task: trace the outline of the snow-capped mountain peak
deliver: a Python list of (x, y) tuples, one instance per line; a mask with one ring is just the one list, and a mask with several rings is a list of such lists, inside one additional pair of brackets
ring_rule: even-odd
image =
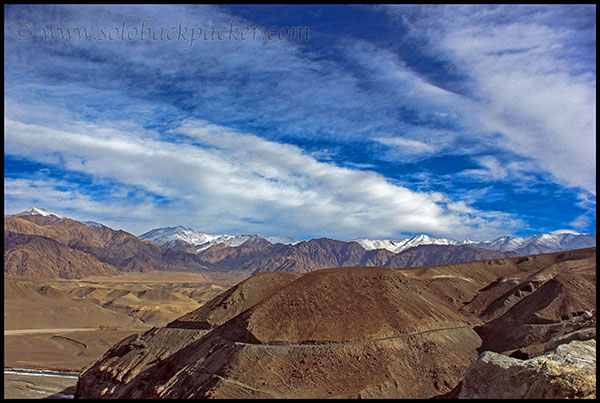
[(236, 236), (225, 234), (218, 235), (202, 233), (192, 229), (181, 226), (170, 227), (154, 229), (139, 236), (142, 239), (151, 241), (166, 248), (173, 248), (177, 243), (181, 243), (196, 247), (195, 251), (200, 252), (216, 244), (222, 244), (233, 247), (238, 247), (246, 244), (246, 246), (257, 246), (272, 243), (278, 243), (293, 244), (298, 242), (294, 239), (286, 237), (273, 237), (263, 238), (255, 234), (245, 234)]
[(227, 236), (229, 235), (214, 235), (206, 234), (181, 226), (174, 227), (169, 227), (153, 229), (139, 236), (141, 239), (148, 240), (167, 248), (173, 247), (178, 241), (186, 243), (193, 246), (206, 244), (220, 237)]
[(278, 243), (282, 244), (293, 245), (297, 243), (299, 243), (300, 242), (290, 237), (274, 236), (269, 236), (271, 237), (266, 237), (265, 239), (272, 244), (278, 244)]
[(15, 214), (12, 216), (26, 216), (39, 215), (47, 217), (55, 217), (60, 219), (64, 219), (68, 217), (55, 213), (54, 213), (44, 209), (35, 207), (31, 207), (31, 208), (20, 213)]
[(468, 244), (479, 248), (504, 252), (513, 251), (523, 255), (555, 252), (559, 251), (591, 247), (596, 245), (596, 234), (580, 234), (573, 231), (566, 230), (562, 230), (547, 234), (540, 234), (522, 237), (502, 236), (492, 240), (484, 241), (477, 241), (467, 240), (457, 241), (452, 239), (442, 238), (434, 238), (424, 234), (420, 234), (406, 239), (393, 241), (389, 240), (359, 239), (355, 241), (368, 250), (375, 249), (385, 249), (397, 253), (414, 246), (433, 244), (436, 245), (461, 245)]
[(444, 238), (434, 238), (424, 234), (419, 234), (412, 237), (401, 240), (377, 240), (365, 238), (354, 240), (357, 242), (367, 250), (378, 249), (386, 249), (395, 253), (398, 253), (404, 250), (415, 246), (432, 244), (439, 245), (455, 245), (460, 243), (456, 240)]

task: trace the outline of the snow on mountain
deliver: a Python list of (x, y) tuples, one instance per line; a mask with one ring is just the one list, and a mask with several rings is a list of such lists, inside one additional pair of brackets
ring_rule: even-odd
[(297, 243), (299, 243), (300, 242), (290, 237), (272, 236), (270, 237), (266, 237), (265, 239), (272, 244), (276, 244), (280, 243), (281, 244), (293, 245)]
[(367, 250), (378, 249), (385, 249), (397, 253), (414, 246), (434, 244), (435, 245), (456, 245), (469, 244), (479, 248), (504, 252), (513, 251), (523, 255), (533, 254), (548, 253), (596, 246), (596, 234), (580, 234), (576, 232), (568, 230), (562, 230), (547, 234), (541, 234), (522, 237), (516, 237), (504, 236), (488, 241), (480, 241), (464, 240), (460, 241), (444, 238), (435, 238), (422, 234), (402, 240), (386, 240), (362, 239), (355, 240)]
[(189, 228), (178, 226), (176, 227), (171, 227), (154, 229), (139, 236), (142, 239), (151, 241), (165, 248), (172, 248), (178, 243), (184, 243), (190, 246), (201, 246), (195, 251), (200, 252), (216, 244), (222, 244), (233, 247), (238, 247), (244, 244), (255, 246), (262, 245), (266, 243), (276, 243), (293, 244), (298, 242), (290, 237), (273, 237), (263, 238), (257, 235), (251, 234), (247, 234), (236, 236), (224, 234), (218, 235), (214, 235), (202, 233)]
[(386, 249), (390, 251), (395, 252), (401, 248), (400, 241), (386, 240), (377, 240), (365, 238), (361, 238), (363, 239), (359, 239), (353, 240), (358, 243), (367, 250), (382, 249)]
[(97, 228), (102, 227), (104, 227), (104, 225), (100, 223), (93, 221), (82, 221), (83, 223), (89, 227)]
[(226, 237), (231, 237), (227, 235), (213, 235), (201, 233), (192, 229), (181, 226), (170, 227), (154, 229), (147, 232), (138, 237), (144, 240), (148, 240), (166, 248), (172, 248), (178, 241), (186, 243), (191, 246), (202, 245), (209, 243), (219, 238)]
[(395, 253), (398, 253), (404, 250), (415, 246), (432, 244), (437, 245), (454, 245), (461, 244), (461, 242), (452, 239), (442, 238), (433, 238), (424, 234), (420, 234), (410, 238), (399, 240), (377, 240), (365, 238), (354, 240), (357, 242), (367, 250), (378, 249), (386, 249)]
[(26, 216), (39, 215), (47, 217), (55, 217), (60, 219), (64, 219), (68, 217), (59, 214), (53, 213), (44, 209), (35, 207), (31, 207), (31, 208), (27, 210), (20, 213), (19, 213), (12, 215), (16, 217), (21, 216)]
[(524, 237), (501, 237), (491, 241), (485, 241), (472, 244), (474, 246), (486, 249), (502, 251), (513, 251), (523, 255), (545, 253), (555, 252), (596, 246), (596, 234), (580, 234), (569, 231), (562, 231), (557, 233), (533, 235)]
[(253, 241), (262, 238), (257, 235), (244, 234), (244, 235), (235, 236), (227, 235), (223, 235), (216, 239), (214, 243), (222, 243), (228, 246), (235, 247), (241, 246), (243, 244), (249, 241)]

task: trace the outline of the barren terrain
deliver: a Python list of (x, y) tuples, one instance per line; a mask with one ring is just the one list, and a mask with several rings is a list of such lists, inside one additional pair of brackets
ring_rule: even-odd
[(320, 398), (324, 397), (427, 398), (450, 396), (457, 391), (467, 369), (483, 349), (526, 358), (541, 354), (567, 338), (595, 338), (595, 248), (565, 252), (400, 270), (376, 267), (350, 267), (319, 270), (304, 274), (277, 272), (257, 274), (221, 294), (200, 308), (168, 324), (125, 339), (115, 345), (98, 361), (84, 370), (78, 382), (76, 397), (91, 398)]
[[(145, 331), (154, 326), (163, 326), (186, 313), (192, 311), (236, 283), (239, 279), (219, 274), (213, 278), (196, 274), (173, 272), (153, 272), (149, 273), (131, 273), (108, 277), (91, 277), (75, 280), (45, 280), (4, 276), (4, 368), (57, 369), (77, 372), (102, 356), (108, 348), (127, 336)], [(76, 379), (16, 374), (5, 374), (5, 398), (14, 397), (44, 398), (76, 384)]]

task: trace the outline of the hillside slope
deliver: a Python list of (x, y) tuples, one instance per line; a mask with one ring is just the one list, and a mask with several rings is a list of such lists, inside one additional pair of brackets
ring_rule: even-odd
[(89, 366), (80, 376), (76, 398), (248, 398), (252, 397), (305, 398), (337, 397), (428, 398), (444, 395), (456, 390), (465, 372), (483, 346), (507, 354), (543, 351), (558, 340), (595, 327), (595, 248), (544, 255), (489, 260), (401, 270), (371, 267), (352, 267), (319, 270), (300, 275), (281, 273), (258, 274), (167, 326), (125, 339), (113, 347), (97, 362)]
[(144, 241), (131, 234), (121, 230), (115, 230), (102, 225), (89, 226), (81, 222), (67, 218), (59, 218), (55, 215), (40, 215), (32, 214), (8, 217), (4, 219), (5, 237), (5, 274), (42, 278), (80, 278), (92, 275), (108, 275), (123, 272), (147, 272), (157, 270), (201, 271), (205, 268), (196, 255), (162, 248), (149, 241)]

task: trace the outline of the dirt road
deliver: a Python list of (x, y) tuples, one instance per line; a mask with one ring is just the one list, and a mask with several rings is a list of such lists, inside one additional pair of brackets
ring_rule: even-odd
[(97, 328), (66, 328), (64, 329), (58, 328), (54, 329), (30, 329), (8, 330), (4, 330), (4, 336), (24, 335), (33, 334), (58, 333), (72, 332), (87, 331), (91, 331), (100, 330)]

